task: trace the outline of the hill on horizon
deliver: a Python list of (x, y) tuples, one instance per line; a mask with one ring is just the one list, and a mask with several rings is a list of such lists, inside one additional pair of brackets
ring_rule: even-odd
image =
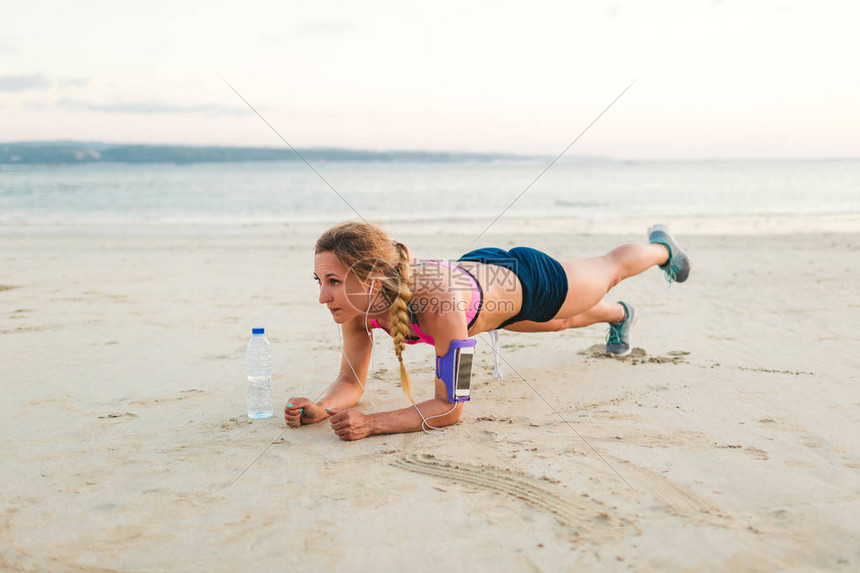
[[(211, 162), (283, 161), (302, 161), (292, 149), (284, 148), (128, 144), (67, 141), (44, 141), (40, 142), (20, 142), (0, 143), (0, 164), (75, 164), (98, 163), (170, 163), (183, 164)], [(480, 162), (484, 161), (540, 159), (544, 157), (509, 154), (417, 151), (372, 151), (337, 148), (308, 148), (297, 150), (305, 159), (317, 161), (373, 161), (382, 162), (405, 161), (434, 162)], [(593, 160), (599, 158), (580, 158), (584, 160)]]

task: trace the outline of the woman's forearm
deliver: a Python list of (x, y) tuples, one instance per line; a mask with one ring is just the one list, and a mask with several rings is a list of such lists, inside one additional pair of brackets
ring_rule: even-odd
[[(413, 432), (422, 430), (422, 414), (430, 427), (444, 427), (455, 423), (460, 419), (462, 404), (453, 405), (444, 400), (433, 399), (416, 404), (421, 414), (412, 406), (398, 410), (369, 414), (372, 426), (371, 434), (383, 434)], [(442, 415), (437, 418), (427, 419), (438, 415)]]
[(328, 408), (337, 409), (350, 408), (356, 403), (363, 393), (361, 386), (356, 383), (341, 381), (336, 381), (329, 389), (324, 396), (304, 409), (302, 413), (301, 418), (303, 424), (310, 424), (317, 423), (329, 417)]
[(338, 380), (329, 389), (322, 398), (315, 403), (324, 408), (331, 408), (335, 409), (348, 408), (355, 405), (363, 393), (363, 389), (360, 383), (356, 382), (350, 382), (342, 380)]

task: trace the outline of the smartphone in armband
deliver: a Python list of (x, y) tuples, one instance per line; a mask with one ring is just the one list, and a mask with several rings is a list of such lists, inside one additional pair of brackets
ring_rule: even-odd
[(467, 347), (459, 349), (457, 359), (454, 397), (456, 401), (470, 400), (470, 385), (472, 364), (474, 353), (474, 347), (470, 348)]
[(464, 339), (460, 340), (454, 340), (450, 343), (448, 351), (445, 355), (436, 357), (436, 376), (444, 381), (446, 387), (448, 402), (455, 403), (470, 400), (470, 394), (471, 372), (476, 342), (474, 339)]

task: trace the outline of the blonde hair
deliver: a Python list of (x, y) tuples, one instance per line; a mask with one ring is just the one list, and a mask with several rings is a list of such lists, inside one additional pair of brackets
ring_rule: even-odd
[(384, 231), (375, 225), (362, 222), (344, 222), (329, 229), (320, 236), (315, 245), (315, 253), (332, 252), (341, 264), (363, 281), (376, 280), (381, 286), (382, 295), (389, 304), (389, 323), (395, 351), (400, 365), (400, 375), (402, 390), (414, 405), (409, 376), (403, 361), (404, 341), (410, 333), (411, 323), (409, 315), (409, 303), (412, 299), (410, 255), (407, 247), (401, 243), (390, 240)]

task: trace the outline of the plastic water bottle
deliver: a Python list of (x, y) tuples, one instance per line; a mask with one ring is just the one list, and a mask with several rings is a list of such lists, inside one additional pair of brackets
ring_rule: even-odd
[(267, 418), (273, 415), (273, 399), (271, 386), (272, 364), (272, 351), (271, 346), (265, 335), (265, 328), (253, 328), (251, 337), (247, 347), (247, 375), (248, 379), (247, 398), (247, 414), (249, 418), (256, 419)]

